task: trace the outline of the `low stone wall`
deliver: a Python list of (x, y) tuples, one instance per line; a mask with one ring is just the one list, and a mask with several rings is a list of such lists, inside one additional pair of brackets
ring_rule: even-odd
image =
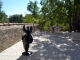
[[(13, 25), (11, 26), (1, 26), (0, 29), (0, 52), (1, 52), (7, 48), (11, 46), (21, 40), (21, 38), (23, 34), (24, 33), (22, 29), (23, 25)], [(33, 28), (33, 32), (34, 32), (38, 29), (38, 25), (34, 25)], [(28, 26), (27, 24), (26, 27)]]

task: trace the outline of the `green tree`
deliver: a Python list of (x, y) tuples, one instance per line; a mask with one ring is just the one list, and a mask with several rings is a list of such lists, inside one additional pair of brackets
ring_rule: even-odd
[(23, 18), (22, 14), (18, 15), (19, 14), (16, 14), (9, 17), (9, 22), (13, 23), (12, 22), (22, 23), (23, 22)]
[[(75, 11), (74, 5), (74, 1), (66, 0), (60, 0), (62, 1), (58, 0), (41, 0), (41, 4), (42, 6), (41, 11), (44, 17), (43, 16), (43, 20), (49, 21), (50, 19), (51, 23), (50, 22), (51, 26), (56, 24), (57, 25), (62, 25), (68, 29), (72, 30), (71, 29), (72, 23), (74, 19), (74, 9)], [(78, 2), (79, 2), (79, 1), (78, 0)], [(79, 4), (79, 6), (80, 6), (80, 5)]]
[(1, 13), (2, 4), (1, 0), (0, 1), (0, 11)]
[(40, 21), (38, 19), (34, 18), (32, 14), (26, 14), (25, 17), (27, 23), (38, 23)]
[[(80, 0), (74, 0), (74, 16), (73, 23), (76, 22), (76, 21), (80, 14)], [(73, 26), (74, 32), (76, 29), (74, 23)]]
[[(64, 6), (64, 2), (63, 1), (55, 0), (41, 0), (41, 4), (42, 6), (41, 11), (44, 17), (43, 20), (47, 20), (46, 21), (50, 20), (51, 21), (50, 25), (51, 23), (51, 26), (57, 24), (62, 24), (63, 21), (66, 20), (66, 15), (65, 11), (66, 13), (66, 8)], [(65, 16), (65, 17), (64, 18), (64, 16)]]
[(8, 18), (4, 11), (2, 11), (2, 1), (0, 0), (0, 22), (9, 22)]
[(37, 5), (37, 1), (34, 2), (30, 1), (27, 7), (27, 11), (28, 10), (32, 13), (33, 17), (37, 18), (38, 16), (39, 11), (39, 7)]

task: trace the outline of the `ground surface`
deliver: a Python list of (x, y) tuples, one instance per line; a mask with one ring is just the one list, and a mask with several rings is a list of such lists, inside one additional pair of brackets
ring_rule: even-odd
[(33, 34), (34, 40), (32, 44), (30, 44), (30, 49), (28, 50), (33, 52), (34, 53), (30, 56), (23, 56), (22, 54), (24, 51), (23, 45), (22, 41), (19, 42), (15, 44), (9, 48), (0, 53), (0, 60), (79, 60), (80, 58), (80, 42), (76, 41), (72, 41), (70, 38), (70, 34), (66, 32), (67, 33), (63, 32), (59, 33), (61, 34), (56, 33), (52, 33), (48, 31), (47, 32), (45, 31), (40, 31), (42, 32), (37, 31)]

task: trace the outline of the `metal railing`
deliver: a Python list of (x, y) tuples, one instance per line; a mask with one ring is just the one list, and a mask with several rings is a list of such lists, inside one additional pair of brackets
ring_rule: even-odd
[(51, 31), (52, 29), (52, 27), (40, 27), (40, 30), (43, 31)]

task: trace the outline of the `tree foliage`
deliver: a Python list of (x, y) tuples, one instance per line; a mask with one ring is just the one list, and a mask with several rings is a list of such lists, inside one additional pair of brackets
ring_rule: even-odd
[(9, 17), (9, 22), (14, 23), (12, 22), (16, 23), (14, 22), (18, 23), (22, 23), (23, 22), (23, 18), (22, 14), (18, 15), (19, 14), (16, 14)]
[(41, 0), (41, 3), (40, 3), (42, 6), (41, 11), (44, 17), (43, 20), (49, 21), (47, 20), (51, 21), (50, 26), (55, 25), (59, 25), (64, 23), (67, 24), (68, 23), (67, 19), (67, 15), (65, 6), (63, 5), (65, 5), (64, 1), (56, 0)]
[(1, 13), (2, 4), (1, 0), (0, 3), (0, 11)]
[(30, 14), (26, 14), (25, 17), (24, 17), (27, 23), (38, 23), (40, 21), (36, 18), (32, 16), (34, 15)]
[(34, 2), (30, 1), (27, 7), (27, 10), (31, 12), (33, 17), (37, 18), (39, 10), (39, 7), (37, 5), (37, 1)]
[(2, 12), (2, 2), (0, 0), (0, 22), (9, 22), (8, 18), (7, 17), (7, 16), (3, 10)]
[(67, 28), (65, 29), (70, 29), (71, 30), (72, 26), (74, 30), (74, 27), (72, 23), (75, 21), (75, 16), (76, 18), (78, 14), (79, 16), (80, 11), (79, 13), (80, 9), (79, 11), (80, 7), (80, 3), (79, 5), (80, 1), (78, 0), (41, 0), (40, 4), (42, 5), (41, 11), (43, 15), (43, 22), (44, 20), (49, 21), (50, 19), (51, 23), (50, 24), (51, 26), (56, 24), (57, 25), (61, 25), (65, 27)]

